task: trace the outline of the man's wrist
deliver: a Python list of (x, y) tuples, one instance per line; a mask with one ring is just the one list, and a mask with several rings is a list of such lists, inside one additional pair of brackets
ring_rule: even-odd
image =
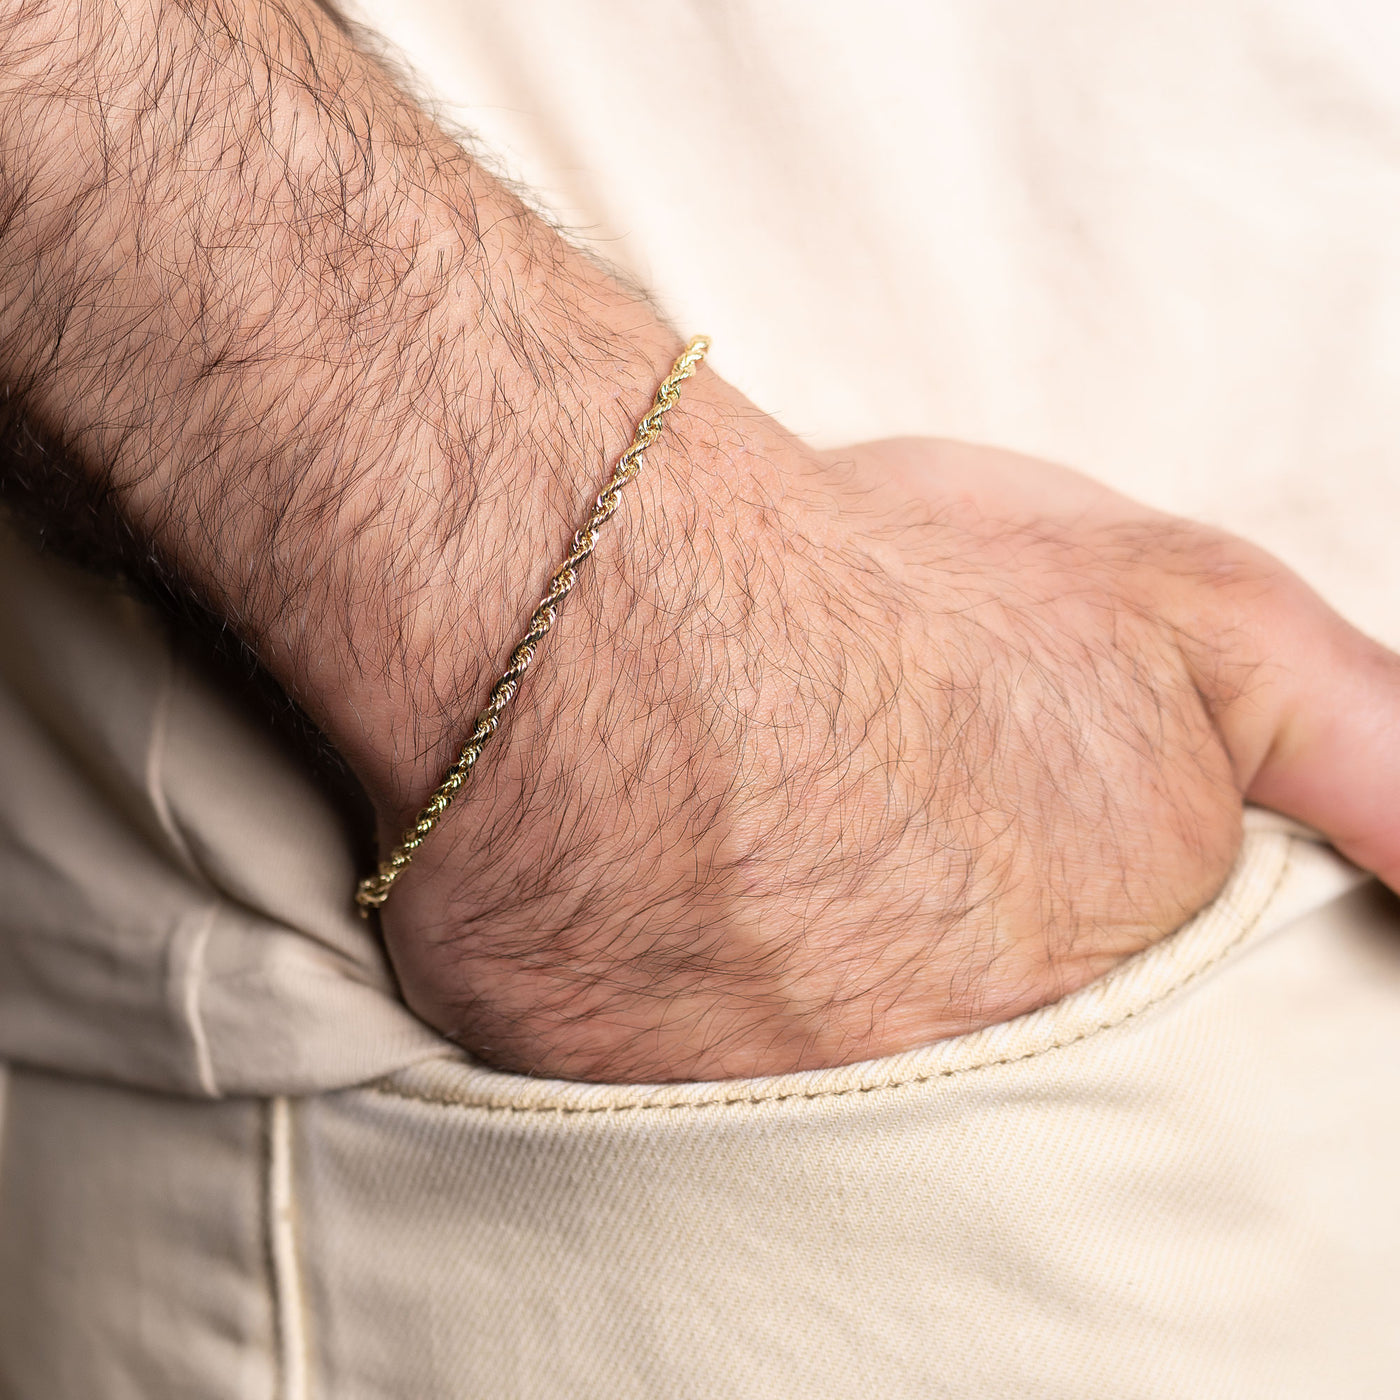
[[(361, 520), (330, 548), (347, 550), (342, 567), (357, 579), (338, 594), (344, 643), (321, 656), (335, 671), (318, 687), (326, 697), (325, 723), (369, 785), (386, 819), (407, 817), (450, 763), (552, 574), (646, 408), (677, 342), (663, 331), (644, 349), (614, 341), (606, 377), (571, 381), (568, 400), (536, 391), (526, 407), (510, 411), (473, 437), (490, 445), (489, 455), (470, 456), (476, 443), (438, 440), (424, 444), (408, 463), (387, 455), (363, 490)], [(648, 468), (631, 488), (549, 637), (513, 711), (509, 727), (523, 725), (532, 699), (554, 694), (554, 676), (585, 671), (593, 680), (610, 672), (612, 621), (635, 611), (646, 586), (633, 575), (659, 552), (670, 552), (669, 532), (692, 514), (674, 509), (675, 479), (663, 506), (653, 477), (663, 458), (672, 472), (685, 452), (669, 425), (666, 440), (648, 455)]]

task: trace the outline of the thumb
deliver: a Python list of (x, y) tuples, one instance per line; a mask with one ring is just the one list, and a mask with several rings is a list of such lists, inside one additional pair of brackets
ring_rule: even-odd
[(1240, 698), (1254, 714), (1243, 723), (1255, 733), (1241, 734), (1239, 750), (1231, 742), (1232, 716), (1218, 717), (1233, 757), (1241, 750), (1261, 754), (1252, 774), (1243, 771), (1247, 799), (1293, 817), (1323, 832), (1343, 854), (1400, 893), (1400, 657), (1362, 635), (1336, 615), (1310, 589), (1283, 589), (1283, 603), (1268, 630), (1268, 660), (1259, 670), (1260, 692)]

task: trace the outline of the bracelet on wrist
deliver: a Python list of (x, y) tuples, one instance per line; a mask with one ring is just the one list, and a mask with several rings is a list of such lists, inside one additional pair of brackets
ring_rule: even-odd
[(523, 635), (512, 652), (508, 666), (496, 682), (455, 762), (421, 808), (414, 822), (374, 873), (359, 881), (354, 898), (362, 917), (384, 904), (396, 882), (447, 811), (468, 778), (535, 657), (537, 647), (553, 626), (559, 606), (573, 589), (579, 570), (595, 549), (601, 528), (619, 509), (621, 490), (642, 470), (646, 451), (659, 439), (665, 415), (679, 399), (680, 387), (695, 371), (709, 349), (709, 338), (699, 335), (689, 342), (657, 390), (651, 407), (638, 424), (629, 447), (622, 454), (583, 525), (575, 532), (570, 550), (556, 570)]

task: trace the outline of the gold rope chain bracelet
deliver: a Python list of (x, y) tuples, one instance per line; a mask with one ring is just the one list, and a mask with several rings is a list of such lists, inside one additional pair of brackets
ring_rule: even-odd
[(583, 526), (574, 535), (571, 549), (553, 575), (546, 592), (534, 612), (525, 633), (512, 652), (509, 665), (494, 686), (454, 764), (424, 804), (411, 828), (404, 832), (398, 844), (373, 874), (359, 881), (354, 899), (362, 917), (385, 903), (393, 887), (429, 834), (434, 830), (465, 783), (534, 658), (536, 648), (554, 624), (559, 606), (575, 586), (577, 571), (596, 546), (601, 527), (618, 511), (621, 489), (641, 471), (646, 451), (660, 438), (664, 417), (679, 399), (681, 384), (693, 374), (709, 349), (709, 338), (698, 335), (688, 344), (658, 388), (650, 409), (638, 424), (629, 448), (622, 454)]

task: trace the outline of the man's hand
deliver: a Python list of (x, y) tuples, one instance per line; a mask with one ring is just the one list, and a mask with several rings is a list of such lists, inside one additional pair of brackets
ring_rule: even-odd
[[(1179, 924), (1218, 888), (1235, 848), (1244, 793), (1318, 824), (1355, 858), (1400, 883), (1400, 837), (1392, 814), (1397, 661), (1351, 632), (1285, 571), (1247, 546), (1137, 508), (1067, 473), (972, 449), (904, 442), (820, 458), (706, 372), (691, 382), (475, 775), (386, 906), (389, 944), (411, 1005), (489, 1062), (536, 1073), (636, 1080), (747, 1074), (851, 1061), (1000, 1019), (1063, 994)], [(393, 839), (448, 763), (575, 526), (680, 343), (649, 307), (555, 235), (425, 118), (320, 8), (302, 0), (0, 0), (0, 399), (64, 453), (29, 451), (30, 490), (62, 486), (66, 459), (131, 532), (134, 559), (156, 557), (230, 623), (346, 754)]]
[(684, 517), (685, 531), (633, 529), (631, 546), (606, 550), (622, 596), (605, 674), (588, 648), (562, 648), (489, 784), (454, 813), (389, 904), (386, 929), (411, 1003), (487, 1060), (527, 1071), (585, 1078), (714, 1078), (824, 1066), (897, 1051), (1027, 1011), (1077, 988), (1175, 928), (1217, 891), (1238, 845), (1245, 796), (1325, 828), (1348, 854), (1400, 885), (1399, 756), (1386, 740), (1400, 718), (1400, 660), (1358, 635), (1275, 560), (1240, 540), (1151, 511), (1067, 470), (994, 450), (918, 439), (871, 444), (819, 459), (749, 417), (718, 433), (698, 410), (677, 431), (711, 450), (655, 484), (647, 517)]

